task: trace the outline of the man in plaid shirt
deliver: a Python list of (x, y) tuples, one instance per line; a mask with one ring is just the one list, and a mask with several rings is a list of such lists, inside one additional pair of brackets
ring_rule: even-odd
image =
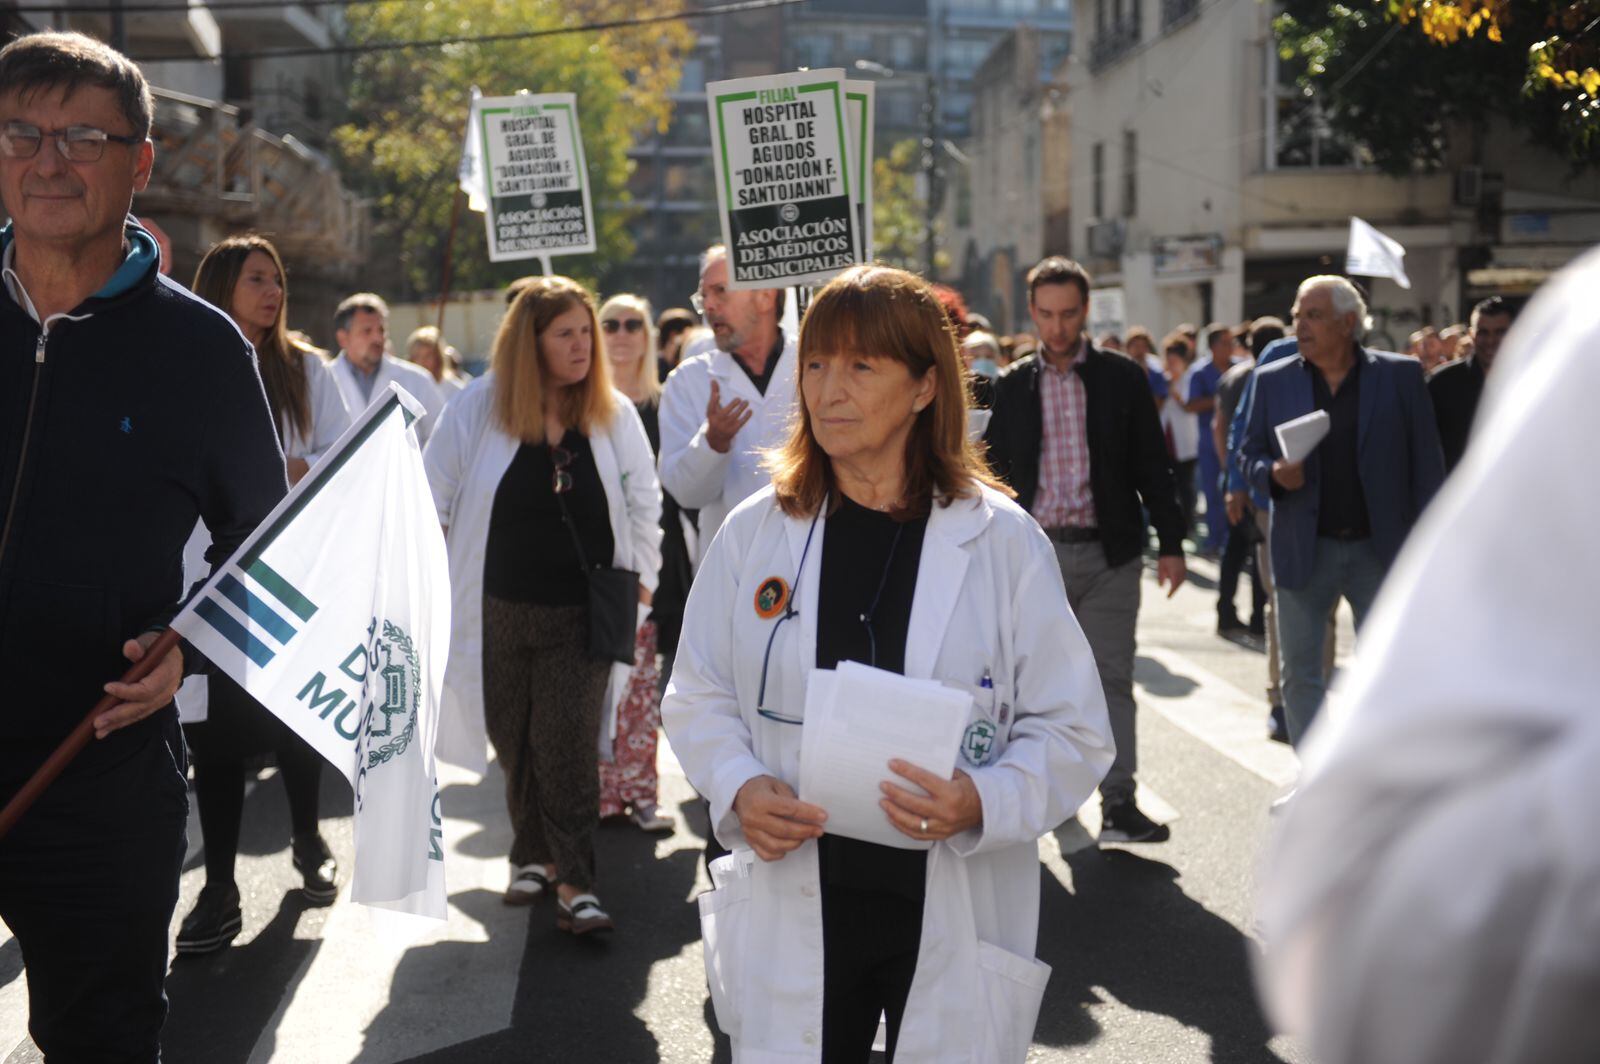
[(986, 437), (992, 463), (1054, 542), (1069, 600), (1094, 653), (1111, 717), (1117, 758), (1102, 784), (1103, 841), (1165, 841), (1170, 830), (1146, 817), (1135, 804), (1136, 740), (1132, 684), (1146, 511), (1159, 539), (1158, 579), (1174, 593), (1186, 576), (1182, 547), (1184, 524), (1173, 472), (1144, 368), (1120, 353), (1097, 350), (1083, 333), (1092, 282), (1081, 265), (1061, 257), (1049, 257), (1028, 272), (1029, 309), (1040, 338), (1040, 352), (1011, 365), (996, 382), (993, 415)]

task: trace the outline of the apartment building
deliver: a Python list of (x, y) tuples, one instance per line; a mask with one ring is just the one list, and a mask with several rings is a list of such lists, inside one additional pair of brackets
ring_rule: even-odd
[(1097, 286), (1121, 290), (1128, 323), (1163, 329), (1183, 321), (1236, 320), (1268, 313), (1287, 316), (1298, 281), (1311, 274), (1342, 271), (1350, 216), (1360, 216), (1406, 246), (1410, 290), (1382, 278), (1369, 281), (1377, 345), (1400, 346), (1415, 327), (1459, 321), (1477, 298), (1496, 292), (1525, 293), (1600, 236), (1600, 178), (1573, 179), (1565, 163), (1535, 149), (1505, 123), (1493, 123), (1483, 137), (1456, 137), (1445, 168), (1392, 178), (1370, 166), (1358, 145), (1340, 141), (1320, 119), (1319, 102), (1301, 95), (1272, 38), (1273, 5), (1242, 0), (1075, 0), (1079, 34), (1066, 80), (1073, 118), (1070, 181), (1072, 250), (1095, 274)]

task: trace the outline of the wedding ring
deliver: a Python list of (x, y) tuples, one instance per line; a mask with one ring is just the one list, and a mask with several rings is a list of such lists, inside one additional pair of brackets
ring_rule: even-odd
[(921, 819), (920, 826), (920, 831), (925, 834), (929, 832), (929, 823), (926, 817)]

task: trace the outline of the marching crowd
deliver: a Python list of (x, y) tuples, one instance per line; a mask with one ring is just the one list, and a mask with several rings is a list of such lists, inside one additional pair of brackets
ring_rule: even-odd
[[(600, 819), (624, 817), (645, 833), (676, 830), (657, 798), (656, 751), (662, 728), (710, 814), (712, 891), (700, 901), (716, 1019), (742, 1059), (865, 1060), (882, 1013), (892, 1054), (908, 1060), (1023, 1060), (1049, 970), (1034, 959), (1039, 907), (1036, 842), (1099, 790), (1105, 841), (1162, 842), (1170, 833), (1135, 804), (1138, 763), (1133, 671), (1142, 574), (1149, 563), (1170, 596), (1187, 578), (1186, 551), (1221, 559), (1218, 632), (1267, 638), (1273, 734), (1300, 745), (1322, 705), (1331, 665), (1331, 614), (1347, 600), (1360, 628), (1405, 539), (1462, 452), (1513, 308), (1498, 298), (1477, 304), (1465, 329), (1417, 335), (1406, 355), (1367, 348), (1364, 293), (1343, 276), (1307, 277), (1284, 318), (1089, 337), (1092, 279), (1078, 263), (1052, 255), (1026, 275), (1031, 333), (1001, 337), (955, 293), (888, 266), (852, 267), (817, 292), (790, 332), (783, 290), (734, 290), (724, 247), (705, 249), (691, 307), (659, 314), (635, 294), (597, 295), (559, 275), (513, 283), (486, 374), (469, 380), (437, 328), (392, 343), (384, 300), (355, 293), (335, 310), (333, 354), (291, 332), (286, 269), (270, 240), (235, 236), (208, 251), (188, 291), (160, 275), (159, 253), (127, 208), (150, 174), (149, 95), (133, 63), (84, 37), (46, 33), (0, 51), (0, 187), (8, 212), (0, 318), (8, 353), (0, 383), (0, 570), (5, 670), (43, 712), (4, 716), (3, 790), (15, 789), (100, 691), (101, 680), (46, 689), (34, 676), (85, 674), (55, 641), (95, 648), (94, 671), (115, 676), (175, 610), (186, 539), (193, 579), (224, 558), (383, 387), (396, 381), (428, 408), (416, 429), (449, 555), (453, 624), (438, 750), (446, 760), (494, 745), (513, 831), (507, 905), (552, 902), (557, 926), (579, 936), (611, 931), (593, 839)], [(171, 708), (179, 680), (202, 665), (177, 652), (143, 682), (105, 686), (119, 704), (96, 723), (101, 738), (0, 845), (0, 913), (21, 944), (30, 982), (33, 1035), (49, 1061), (157, 1059), (168, 924), (176, 899), (189, 765), (204, 838), (206, 883), (176, 938), (180, 953), (224, 949), (242, 927), (234, 868), (247, 766), (272, 753), (292, 812), (291, 856), (311, 900), (332, 902), (341, 873), (318, 829), (318, 756), (226, 677), (193, 675)], [(889, 847), (828, 832), (828, 813), (796, 796), (807, 676), (846, 661), (955, 686), (973, 697), (956, 773), (948, 780), (901, 761), (887, 766), (880, 805), (904, 842)], [(1275, 428), (1320, 411), (1327, 431), (1311, 454), (1290, 460)], [(182, 376), (204, 391), (181, 412), (161, 393)], [(103, 483), (103, 522), (87, 519), (84, 493)], [(1243, 573), (1253, 582), (1247, 622), (1234, 606)], [(129, 523), (147, 530), (138, 554), (120, 536)]]

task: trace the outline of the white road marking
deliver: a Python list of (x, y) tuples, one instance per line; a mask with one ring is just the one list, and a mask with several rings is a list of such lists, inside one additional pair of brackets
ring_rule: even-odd
[(1198, 686), (1179, 697), (1157, 694), (1140, 683), (1137, 667), (1135, 675), (1139, 707), (1153, 711), (1259, 777), (1276, 786), (1288, 787), (1298, 775), (1298, 762), (1290, 747), (1266, 738), (1267, 716), (1261, 697), (1249, 695), (1180, 654), (1147, 643), (1140, 648), (1141, 656), (1153, 660), (1173, 676), (1184, 677)]

